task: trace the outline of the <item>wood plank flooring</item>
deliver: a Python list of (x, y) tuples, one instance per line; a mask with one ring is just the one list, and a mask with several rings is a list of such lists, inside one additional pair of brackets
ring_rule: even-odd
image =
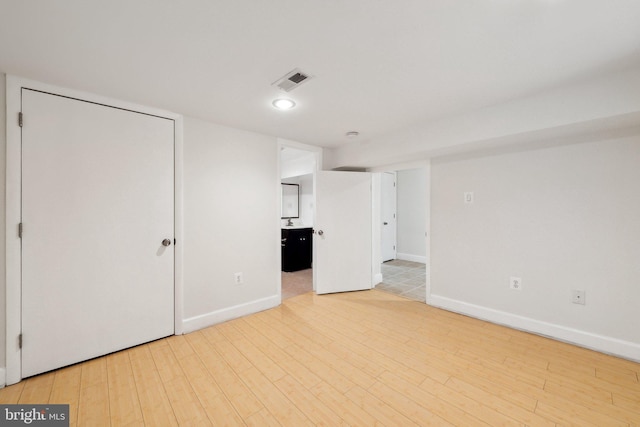
[(369, 291), (319, 296), (309, 293), (288, 299), (280, 307), (181, 336), (171, 337), (28, 379), (0, 390), (0, 403), (69, 403), (71, 426), (191, 426), (315, 426), (385, 426), (449, 425), (474, 426), (521, 425), (640, 426), (640, 401), (639, 364), (454, 314), (383, 292)]

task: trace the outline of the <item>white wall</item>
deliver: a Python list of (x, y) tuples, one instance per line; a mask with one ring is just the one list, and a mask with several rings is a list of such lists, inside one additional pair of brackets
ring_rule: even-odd
[[(640, 298), (640, 193), (640, 135), (632, 137), (481, 157), (432, 162), (431, 215), (431, 304), (569, 341), (640, 361), (640, 329), (638, 325), (638, 302)], [(586, 290), (586, 305), (571, 304), (572, 289)], [(522, 277), (522, 291), (511, 290), (508, 285), (509, 276)], [(474, 191), (474, 204), (463, 203), (463, 192)]]
[(545, 139), (557, 143), (559, 138), (566, 140), (592, 136), (596, 133), (637, 124), (640, 119), (640, 70), (637, 66), (630, 69), (555, 88), (500, 104), (428, 122), (418, 123), (412, 127), (370, 139), (345, 145), (336, 149), (327, 150), (325, 154), (325, 164), (327, 168), (348, 166), (373, 168), (453, 153), (532, 143), (538, 144)]
[[(316, 169), (316, 154), (313, 152), (309, 152), (294, 159), (290, 159), (281, 162), (281, 176), (283, 179), (293, 177), (314, 173)], [(296, 149), (288, 148), (289, 151)], [(299, 152), (303, 150), (295, 150)]]
[(402, 170), (397, 172), (397, 258), (401, 259), (425, 263), (427, 253), (425, 231), (426, 233), (426, 220), (427, 214), (426, 205), (428, 176), (426, 167), (418, 169)]
[[(185, 331), (191, 331), (210, 324), (279, 304), (280, 244), (279, 229), (277, 220), (280, 216), (279, 195), (278, 154), (276, 138), (229, 128), (190, 118), (185, 118), (184, 127), (184, 299)], [(244, 285), (234, 285), (235, 272), (243, 272)]]

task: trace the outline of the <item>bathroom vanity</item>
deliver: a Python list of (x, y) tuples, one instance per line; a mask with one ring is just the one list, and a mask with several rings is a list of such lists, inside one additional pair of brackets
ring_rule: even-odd
[(281, 229), (282, 263), (282, 271), (287, 272), (291, 272), (311, 268), (312, 260), (312, 228), (306, 227), (287, 227)]

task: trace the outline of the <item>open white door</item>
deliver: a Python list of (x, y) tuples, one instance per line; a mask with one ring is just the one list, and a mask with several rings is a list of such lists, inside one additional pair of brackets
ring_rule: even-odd
[(31, 90), (22, 89), (24, 124), (22, 131), (22, 277), (22, 376), (26, 377), (174, 334), (174, 124), (172, 120)]
[(314, 240), (314, 268), (316, 293), (321, 294), (371, 289), (372, 285), (372, 224), (371, 173), (320, 171), (316, 173), (316, 216)]
[(396, 174), (392, 172), (385, 172), (381, 174), (381, 253), (383, 262), (396, 259), (397, 253), (396, 244), (397, 246), (397, 230), (396, 215), (397, 207)]

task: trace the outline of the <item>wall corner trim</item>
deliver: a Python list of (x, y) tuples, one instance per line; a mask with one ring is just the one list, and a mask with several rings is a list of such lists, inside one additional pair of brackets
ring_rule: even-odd
[(379, 284), (383, 281), (383, 277), (382, 273), (378, 273), (373, 276), (373, 281), (372, 286), (374, 286), (374, 287), (378, 284)]
[(609, 337), (537, 320), (449, 298), (432, 294), (428, 300), (429, 305), (490, 322), (568, 343), (592, 350), (630, 360), (636, 362), (640, 362), (640, 344)]
[(281, 299), (279, 295), (274, 295), (269, 297), (218, 310), (189, 318), (184, 320), (182, 326), (182, 332), (185, 334), (191, 332), (226, 321), (273, 308), (281, 304)]

